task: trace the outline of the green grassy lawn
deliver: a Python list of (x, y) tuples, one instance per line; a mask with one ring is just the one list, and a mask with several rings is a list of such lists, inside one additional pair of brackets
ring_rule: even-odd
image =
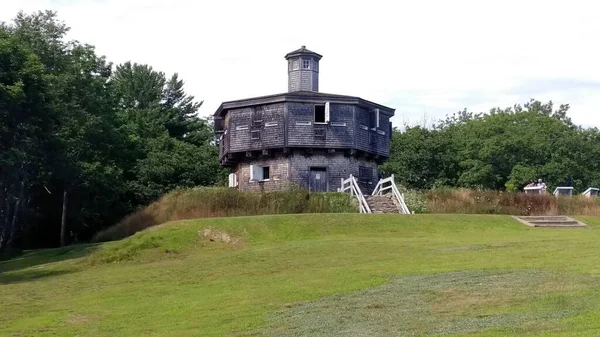
[[(557, 229), (529, 228), (506, 216), (461, 215), (308, 214), (209, 219), (170, 223), (117, 242), (29, 252), (18, 258), (0, 263), (0, 336), (412, 336), (441, 334), (455, 336), (600, 336), (600, 218), (580, 218), (591, 227), (587, 229)], [(209, 241), (199, 235), (200, 230), (208, 227), (224, 231), (236, 240), (233, 244)]]

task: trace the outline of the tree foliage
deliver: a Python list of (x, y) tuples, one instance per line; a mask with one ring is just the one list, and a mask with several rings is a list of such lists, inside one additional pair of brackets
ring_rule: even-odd
[(198, 117), (199, 102), (185, 92), (183, 80), (176, 74), (169, 77), (147, 65), (128, 62), (115, 67), (103, 57), (97, 55), (93, 46), (64, 39), (69, 29), (51, 10), (32, 14), (19, 13), (13, 22), (0, 24), (0, 253), (12, 247), (35, 247), (52, 246), (89, 239), (98, 230), (109, 225), (138, 207), (154, 200), (164, 193), (175, 188), (214, 184), (224, 177), (218, 163), (217, 151), (212, 141), (212, 128), (208, 120)]
[(394, 173), (406, 186), (419, 189), (446, 186), (493, 189), (520, 189), (532, 180), (542, 178), (551, 186), (572, 186), (581, 191), (591, 186), (600, 186), (600, 167), (595, 159), (600, 151), (600, 135), (597, 129), (583, 129), (574, 125), (567, 115), (569, 105), (554, 106), (552, 102), (543, 103), (533, 99), (525, 104), (506, 108), (493, 108), (487, 113), (474, 113), (464, 110), (446, 118), (430, 129), (419, 127), (408, 127), (402, 132), (395, 130), (392, 140), (390, 161), (382, 165), (382, 170), (389, 174)]

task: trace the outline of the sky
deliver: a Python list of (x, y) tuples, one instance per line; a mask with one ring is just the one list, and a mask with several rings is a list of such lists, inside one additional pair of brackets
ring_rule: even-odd
[(569, 115), (578, 125), (600, 127), (600, 4), (594, 1), (514, 0), (493, 1), (447, 0), (346, 1), (220, 0), (214, 1), (168, 0), (0, 0), (0, 21), (10, 21), (18, 11), (54, 10), (71, 28), (68, 38), (95, 45), (97, 52), (116, 64), (128, 61), (150, 64), (155, 69), (170, 74), (177, 72), (186, 83), (186, 92), (205, 102), (199, 112), (204, 116), (212, 114), (223, 101), (287, 92), (287, 64), (283, 55), (302, 46), (323, 55), (320, 65), (320, 92), (357, 96), (397, 109), (394, 124), (426, 125), (464, 108), (476, 112), (527, 102), (531, 98), (572, 106)]

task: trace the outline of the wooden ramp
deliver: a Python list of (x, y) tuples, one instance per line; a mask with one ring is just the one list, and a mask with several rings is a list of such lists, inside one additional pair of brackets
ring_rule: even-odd
[(515, 216), (514, 218), (526, 225), (532, 227), (560, 228), (586, 228), (587, 225), (579, 221), (569, 217), (565, 216)]
[(391, 194), (387, 194), (383, 195), (372, 195), (364, 196), (373, 214), (374, 213), (399, 213), (399, 207), (397, 204), (397, 202)]

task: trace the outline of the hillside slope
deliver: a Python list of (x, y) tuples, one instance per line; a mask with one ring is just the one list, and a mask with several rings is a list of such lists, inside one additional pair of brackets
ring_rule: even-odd
[(583, 230), (531, 229), (505, 216), (307, 214), (222, 218), (183, 221), (157, 226), (120, 241), (52, 250), (29, 252), (17, 259), (0, 262), (0, 336), (354, 336), (429, 335), (441, 334), (487, 336), (526, 335), (563, 336), (592, 336), (600, 333), (600, 230), (598, 217), (584, 219), (592, 228)]

